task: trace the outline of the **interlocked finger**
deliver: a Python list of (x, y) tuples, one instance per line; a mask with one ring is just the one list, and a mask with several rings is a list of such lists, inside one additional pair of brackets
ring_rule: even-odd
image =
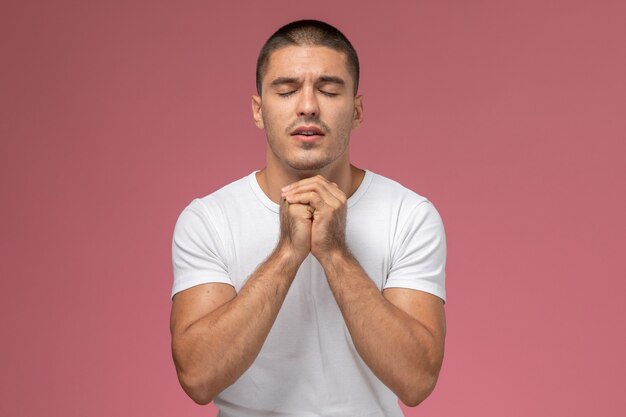
[(285, 198), (289, 204), (306, 204), (311, 206), (315, 210), (321, 210), (327, 204), (321, 196), (317, 192), (313, 191), (303, 191), (298, 193), (290, 194), (286, 195)]
[[(289, 201), (299, 201), (303, 202), (307, 200), (306, 204), (311, 204), (316, 210), (323, 206), (313, 197), (308, 193), (314, 192), (319, 196), (324, 204), (334, 208), (338, 208), (346, 202), (345, 194), (338, 188), (336, 184), (331, 183), (321, 176), (318, 176), (302, 180), (283, 189), (283, 196)], [(295, 196), (301, 195), (307, 195), (304, 200), (294, 200)]]

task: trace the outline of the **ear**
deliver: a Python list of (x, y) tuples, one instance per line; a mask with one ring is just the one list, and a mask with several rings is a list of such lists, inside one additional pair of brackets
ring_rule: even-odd
[(352, 124), (352, 129), (356, 129), (357, 128), (361, 125), (363, 118), (363, 95), (359, 95), (355, 97), (354, 104), (354, 116)]
[(258, 128), (263, 129), (264, 127), (263, 119), (262, 114), (262, 108), (261, 104), (262, 100), (260, 96), (254, 94), (251, 101), (252, 107), (252, 113), (255, 124)]

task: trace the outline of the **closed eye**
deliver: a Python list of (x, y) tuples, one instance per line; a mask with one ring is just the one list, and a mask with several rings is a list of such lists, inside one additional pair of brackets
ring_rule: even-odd
[(293, 94), (296, 90), (292, 90), (292, 91), (277, 93), (279, 96), (284, 97), (288, 97)]
[(334, 97), (338, 95), (338, 93), (328, 92), (329, 91), (320, 90), (321, 93), (326, 96), (330, 97)]

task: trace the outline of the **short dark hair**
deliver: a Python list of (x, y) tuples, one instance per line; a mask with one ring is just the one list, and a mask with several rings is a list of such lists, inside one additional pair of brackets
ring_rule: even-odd
[(325, 46), (345, 54), (347, 58), (348, 68), (354, 80), (354, 94), (356, 95), (358, 89), (359, 79), (359, 63), (358, 56), (354, 48), (345, 35), (336, 28), (327, 23), (316, 20), (298, 20), (285, 25), (276, 31), (266, 42), (262, 48), (257, 59), (256, 74), (257, 93), (261, 96), (262, 85), (262, 81), (271, 53), (278, 49), (289, 46)]

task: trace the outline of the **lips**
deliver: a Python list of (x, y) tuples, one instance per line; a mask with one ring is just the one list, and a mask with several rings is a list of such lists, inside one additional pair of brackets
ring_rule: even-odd
[(299, 135), (308, 136), (319, 135), (323, 137), (324, 133), (319, 127), (315, 126), (301, 126), (297, 128), (290, 134), (295, 135)]
[(302, 126), (298, 127), (291, 132), (291, 134), (295, 139), (306, 142), (311, 142), (315, 141), (319, 139), (325, 135), (322, 129), (316, 126)]

